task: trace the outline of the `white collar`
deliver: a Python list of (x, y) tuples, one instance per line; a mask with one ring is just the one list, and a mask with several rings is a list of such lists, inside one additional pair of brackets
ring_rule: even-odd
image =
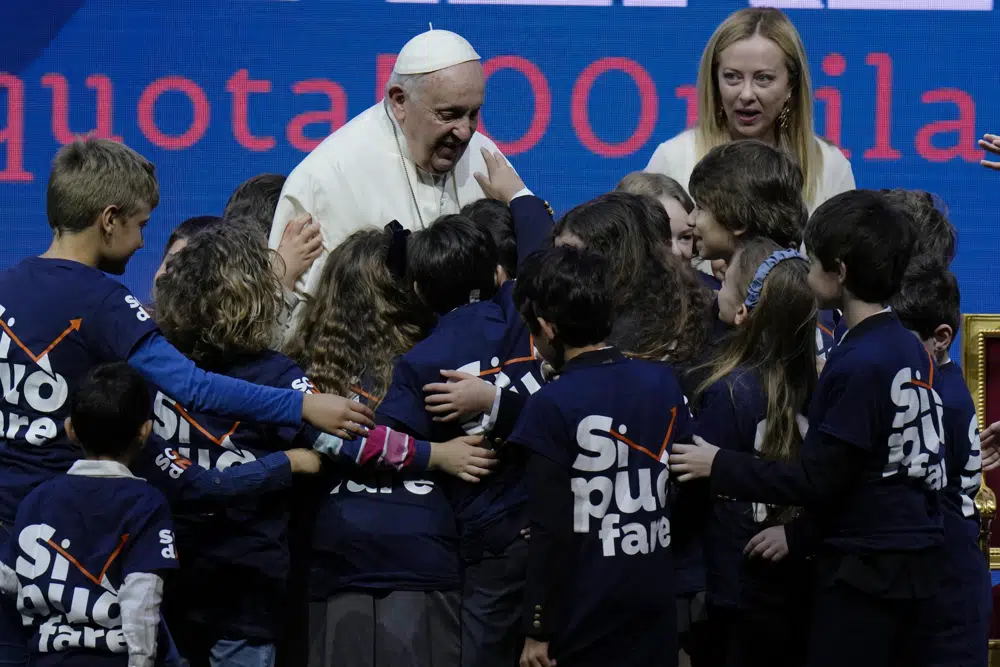
[(75, 462), (67, 472), (67, 474), (99, 478), (126, 478), (141, 479), (134, 476), (131, 472), (128, 467), (117, 461), (83, 459)]

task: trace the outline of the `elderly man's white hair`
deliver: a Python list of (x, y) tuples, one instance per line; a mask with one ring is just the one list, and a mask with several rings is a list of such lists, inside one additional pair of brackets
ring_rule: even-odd
[(391, 75), (385, 89), (385, 94), (387, 98), (390, 90), (395, 87), (401, 88), (408, 99), (414, 99), (418, 98), (426, 80), (433, 73), (411, 74), (400, 74), (394, 71)]

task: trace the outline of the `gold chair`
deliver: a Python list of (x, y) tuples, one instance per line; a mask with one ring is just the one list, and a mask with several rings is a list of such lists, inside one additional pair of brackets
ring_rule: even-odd
[[(980, 429), (1000, 420), (1000, 315), (968, 314), (963, 316), (962, 363), (966, 381), (975, 402)], [(993, 531), (997, 513), (997, 497), (994, 489), (1000, 488), (1000, 470), (983, 475), (980, 489), (974, 501), (981, 518), (980, 544), (992, 572), (1000, 569), (1000, 531)], [(989, 643), (989, 667), (1000, 667), (1000, 636), (994, 637), (992, 620)]]

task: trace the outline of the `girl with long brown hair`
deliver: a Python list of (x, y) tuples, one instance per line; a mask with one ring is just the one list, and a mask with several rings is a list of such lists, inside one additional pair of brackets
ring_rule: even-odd
[[(708, 365), (708, 374), (695, 396), (696, 434), (724, 447), (752, 453), (762, 458), (785, 461), (796, 459), (808, 425), (802, 415), (817, 380), (814, 342), (817, 306), (807, 281), (808, 263), (796, 250), (783, 249), (770, 239), (758, 238), (744, 243), (731, 259), (719, 296), (720, 317), (735, 327), (732, 335)], [(787, 542), (761, 554), (748, 547), (750, 540), (767, 527), (785, 525), (797, 514), (795, 509), (715, 498), (705, 530), (705, 549), (708, 614), (718, 665), (801, 665), (807, 626), (802, 621), (801, 591), (809, 587), (801, 554), (788, 555)]]
[[(425, 473), (369, 473), (361, 471), (338, 471), (324, 480), (312, 506), (313, 523), (309, 559), (309, 667), (371, 667), (403, 665), (434, 667), (457, 667), (460, 659), (460, 575), (458, 540), (454, 512), (435, 476)], [(433, 320), (402, 276), (402, 266), (393, 261), (402, 239), (390, 231), (364, 230), (354, 233), (329, 253), (317, 292), (307, 304), (287, 352), (306, 369), (319, 390), (357, 399), (374, 409), (381, 403), (391, 382), (395, 360), (425, 337)]]

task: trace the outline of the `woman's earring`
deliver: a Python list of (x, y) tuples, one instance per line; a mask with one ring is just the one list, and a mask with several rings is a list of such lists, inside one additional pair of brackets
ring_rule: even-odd
[(782, 131), (787, 130), (789, 117), (790, 113), (790, 109), (788, 103), (786, 103), (779, 115), (778, 120), (779, 127)]

